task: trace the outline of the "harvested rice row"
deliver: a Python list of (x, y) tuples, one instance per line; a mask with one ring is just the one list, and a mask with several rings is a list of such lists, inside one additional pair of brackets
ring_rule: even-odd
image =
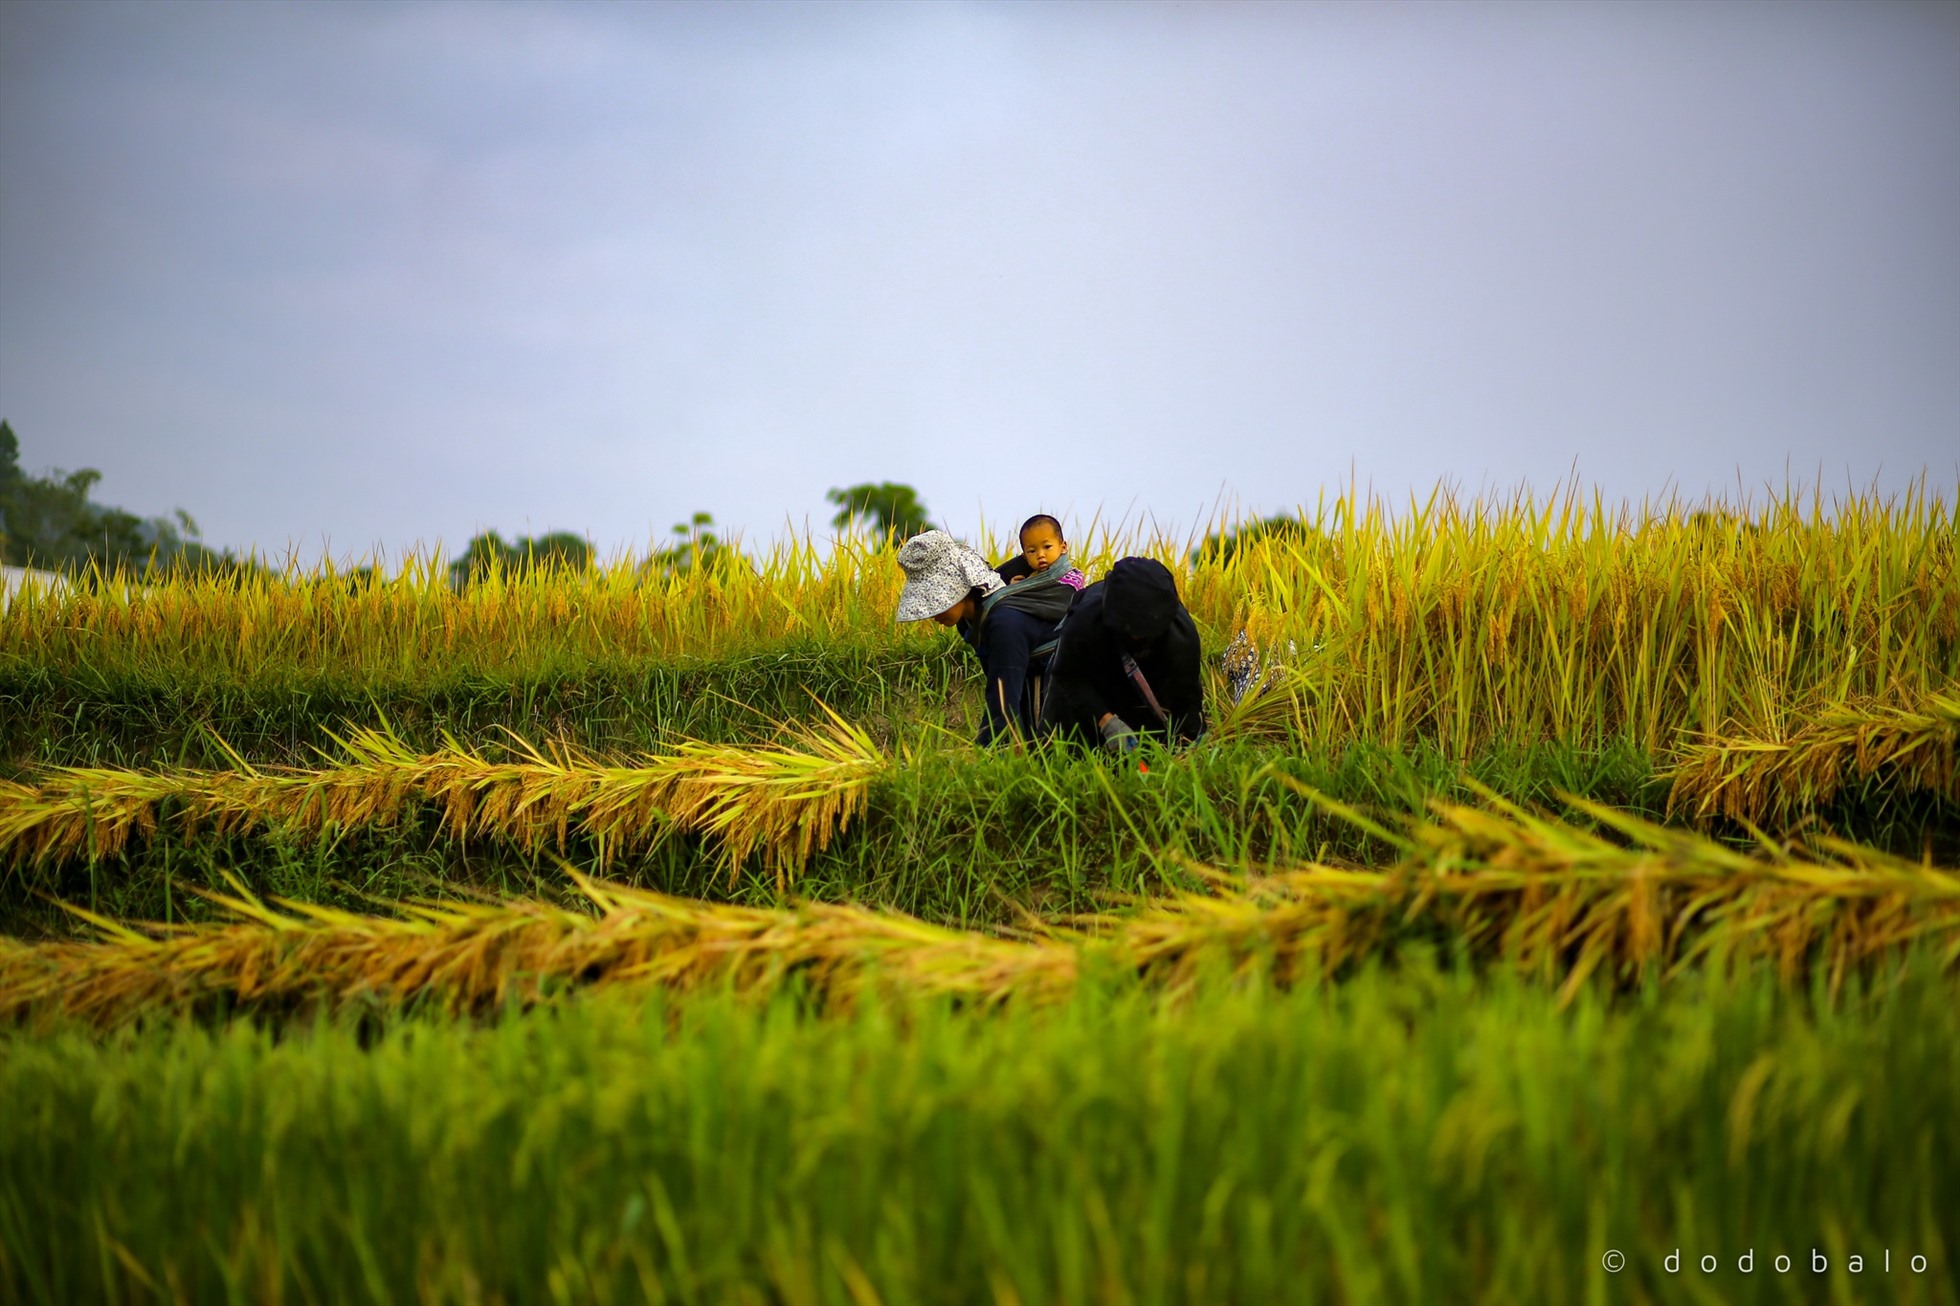
[(1960, 765), (1956, 765), (1956, 749), (1960, 747), (1960, 692), (1930, 694), (1914, 708), (1877, 703), (1840, 706), (1827, 710), (1787, 738), (1718, 737), (1690, 747), (1672, 776), (1668, 810), (1688, 810), (1697, 820), (1719, 815), (1781, 827), (1835, 798), (1848, 783), (1881, 775), (1893, 790), (1930, 793), (1960, 803)]
[(1113, 966), (1174, 987), (1213, 967), (1265, 971), (1281, 982), (1336, 973), (1411, 934), (1458, 939), (1471, 953), (1562, 984), (1569, 999), (1591, 975), (1626, 982), (1695, 965), (1771, 963), (1788, 979), (1821, 963), (1837, 984), (1854, 968), (1921, 944), (1949, 968), (1960, 962), (1960, 876), (1833, 841), (1799, 856), (1770, 850), (1756, 857), (1603, 809), (1579, 806), (1628, 840), (1627, 844), (1501, 803), (1487, 809), (1440, 805), (1433, 819), (1391, 832), (1404, 857), (1386, 873), (1307, 865), (1240, 880), (1196, 866), (1215, 892), (1176, 892), (1131, 914), (1096, 917), (1018, 940), (953, 929), (851, 905), (758, 909), (682, 900), (574, 875), (596, 911), (590, 915), (535, 901), (405, 906), (402, 917), (366, 916), (295, 902), (276, 910), (248, 897), (213, 896), (240, 918), (234, 925), (128, 928), (94, 917), (102, 942), (0, 943), (0, 1020), (63, 1016), (109, 1027), (148, 1014), (227, 1007), (278, 1012), (373, 1002), (477, 1013), (595, 985), (728, 986), (763, 994), (795, 981), (824, 1002), (847, 1004), (867, 990), (890, 987), (988, 1002), (1053, 1000), (1069, 993), (1086, 966)]
[[(625, 851), (645, 848), (670, 833), (703, 833), (718, 841), (733, 880), (749, 857), (762, 852), (781, 888), (865, 808), (869, 786), (890, 763), (865, 732), (830, 712), (827, 725), (804, 731), (794, 747), (691, 744), (626, 765), (603, 762), (558, 744), (547, 753), (515, 740), (523, 761), (492, 761), (455, 743), (433, 754), (416, 754), (385, 729), (358, 729), (339, 742), (344, 756), (322, 769), (280, 768), (166, 772), (103, 768), (55, 768), (37, 786), (0, 782), (0, 861), (40, 864), (120, 855), (132, 839), (153, 837), (167, 818), (187, 841), (206, 826), (221, 835), (273, 825), (303, 835), (398, 823), (416, 807), (435, 807), (443, 833), (458, 840), (497, 838), (534, 850), (551, 845), (563, 852), (572, 833), (595, 840), (601, 868)], [(1691, 747), (1673, 771), (1668, 807), (1703, 820), (1717, 814), (1782, 829), (1834, 798), (1852, 778), (1880, 776), (1898, 791), (1930, 792), (1960, 802), (1960, 694), (1933, 694), (1915, 708), (1870, 704), (1832, 709), (1789, 739), (1718, 738)], [(1305, 709), (1284, 669), (1228, 711), (1215, 735), (1259, 739)]]
[[(520, 761), (492, 761), (452, 740), (436, 753), (416, 754), (384, 725), (334, 737), (342, 755), (323, 768), (255, 767), (233, 754), (237, 769), (165, 771), (102, 767), (48, 767), (35, 785), (0, 781), (0, 863), (44, 865), (121, 855), (133, 839), (153, 839), (166, 824), (188, 843), (203, 828), (224, 835), (273, 826), (301, 836), (397, 824), (417, 808), (434, 807), (444, 835), (462, 841), (494, 837), (533, 851), (549, 846), (563, 853), (573, 832), (596, 841), (602, 868), (622, 852), (645, 849), (669, 833), (704, 833), (719, 841), (733, 881), (743, 862), (760, 851), (775, 871), (779, 889), (864, 810), (869, 785), (890, 763), (867, 732), (825, 707), (827, 724), (802, 730), (789, 747), (685, 742), (669, 753), (618, 764), (591, 757), (561, 742), (539, 749), (512, 735)], [(1286, 668), (1275, 668), (1237, 699), (1228, 699), (1211, 736), (1217, 740), (1271, 740), (1303, 712)]]
[(318, 770), (286, 769), (166, 772), (95, 768), (53, 769), (39, 786), (0, 784), (0, 858), (39, 863), (118, 854), (133, 836), (153, 836), (167, 814), (186, 839), (205, 826), (222, 833), (275, 825), (303, 834), (398, 822), (413, 806), (435, 806), (448, 836), (463, 840), (493, 835), (532, 848), (563, 844), (572, 831), (597, 840), (601, 866), (622, 850), (646, 846), (671, 832), (706, 834), (719, 843), (733, 877), (752, 854), (762, 851), (782, 884), (863, 810), (868, 783), (887, 763), (867, 734), (833, 715), (827, 726), (806, 730), (793, 746), (746, 747), (692, 743), (629, 765), (609, 765), (559, 747), (548, 756), (519, 743), (525, 760), (497, 763), (455, 744), (435, 754), (415, 755), (385, 730), (362, 729), (341, 742), (345, 755), (338, 765)]

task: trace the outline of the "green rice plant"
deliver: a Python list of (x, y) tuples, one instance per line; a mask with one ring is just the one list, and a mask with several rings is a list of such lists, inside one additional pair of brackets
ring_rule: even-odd
[(285, 1010), (368, 1002), (473, 1011), (539, 1001), (573, 986), (728, 986), (767, 994), (789, 983), (846, 1006), (871, 987), (994, 1002), (1052, 1000), (1069, 992), (1085, 967), (1113, 966), (1178, 988), (1206, 971), (1255, 969), (1283, 981), (1341, 973), (1418, 936), (1562, 985), (1568, 997), (1595, 974), (1623, 984), (1678, 975), (1704, 961), (1725, 969), (1767, 963), (1788, 980), (1821, 966), (1835, 984), (1912, 944), (1932, 949), (1949, 968), (1960, 961), (1960, 876), (1833, 840), (1808, 855), (1772, 848), (1757, 856), (1591, 805), (1576, 805), (1627, 842), (1497, 801), (1485, 809), (1438, 803), (1431, 819), (1378, 835), (1403, 846), (1403, 861), (1384, 872), (1305, 864), (1242, 877), (1191, 866), (1212, 888), (1154, 897), (1128, 913), (1095, 915), (1016, 939), (965, 931), (849, 904), (756, 908), (680, 899), (570, 874), (589, 904), (585, 912), (538, 901), (406, 905), (400, 917), (367, 916), (302, 902), (271, 909), (248, 895), (210, 895), (240, 919), (231, 925), (125, 927), (87, 913), (108, 935), (99, 942), (7, 943), (0, 950), (0, 1017), (59, 1015), (111, 1025), (154, 1012), (229, 1005)]
[(623, 848), (642, 847), (674, 831), (705, 834), (721, 848), (731, 877), (758, 850), (773, 864), (779, 886), (864, 808), (866, 786), (888, 763), (865, 732), (833, 714), (822, 728), (802, 730), (789, 744), (752, 748), (690, 741), (633, 765), (606, 765), (561, 746), (547, 753), (515, 740), (520, 761), (492, 761), (455, 743), (437, 754), (415, 755), (385, 729), (358, 729), (342, 740), (339, 764), (321, 769), (257, 770), (239, 758), (235, 771), (164, 772), (97, 768), (56, 768), (34, 787), (0, 782), (0, 855), (36, 863), (117, 855), (133, 837), (153, 836), (168, 809), (187, 840), (205, 826), (219, 835), (270, 824), (304, 834), (397, 823), (412, 805), (439, 809), (442, 829), (457, 841), (494, 836), (526, 847), (563, 846), (572, 829), (596, 842), (602, 866)]
[(765, 1003), (716, 991), (590, 997), (485, 1023), (381, 1015), (273, 1029), (245, 1020), (216, 1028), (164, 1021), (112, 1035), (75, 1027), (0, 1036), (0, 1299), (22, 1303), (122, 1301), (969, 1303), (1646, 1302), (1960, 1303), (1953, 1216), (1960, 1199), (1960, 1008), (1951, 978), (1918, 961), (1830, 1000), (1766, 976), (1692, 981), (1624, 1001), (1591, 984), (1568, 1003), (1516, 977), (1426, 965), (1414, 954), (1336, 985), (1279, 986), (1203, 975), (1173, 995), (1112, 972), (1084, 978), (1067, 1000), (1042, 1005), (894, 999), (818, 1015), (794, 992)]
[(1848, 704), (1825, 709), (1781, 737), (1717, 736), (1688, 746), (1670, 773), (1669, 810), (1684, 809), (1700, 820), (1716, 815), (1757, 824), (1787, 825), (1832, 801), (1853, 781), (1881, 780), (1887, 792), (1925, 793), (1960, 804), (1960, 766), (1955, 763), (1960, 744), (1960, 692), (1930, 693), (1912, 708), (1878, 703)]

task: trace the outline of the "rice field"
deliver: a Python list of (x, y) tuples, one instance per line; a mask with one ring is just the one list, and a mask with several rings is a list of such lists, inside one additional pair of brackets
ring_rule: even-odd
[(1594, 497), (1322, 501), (1292, 531), (1222, 546), (1079, 526), (1076, 554), (1092, 575), (1138, 551), (1172, 564), (1212, 660), (1242, 634), (1262, 660), (1249, 694), (1214, 673), (1206, 741), (1121, 762), (1038, 747), (976, 751), (977, 676), (949, 634), (892, 627), (898, 570), (878, 549), (798, 541), (669, 576), (629, 565), (501, 575), (456, 592), (439, 557), (356, 576), (90, 577), (17, 595), (0, 625), (0, 1239), (0, 1297), (25, 1301), (1479, 1302), (1960, 1301), (1955, 1085), (1960, 1083), (1960, 591), (1952, 494), (1914, 494), (1611, 508)]

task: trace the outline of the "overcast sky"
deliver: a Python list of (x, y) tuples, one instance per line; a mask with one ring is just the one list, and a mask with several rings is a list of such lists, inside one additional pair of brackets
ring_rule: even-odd
[(1356, 477), (1383, 492), (1555, 483), (1571, 469), (1616, 498), (1798, 481), (1899, 486), (1924, 468), (1949, 497), (1960, 476), (1960, 7), (1953, 4), (729, 5), (35, 4), (0, 4), (0, 401), (30, 468), (98, 466), (100, 498), (147, 514), (189, 508), (214, 544), (342, 555), (561, 528), (635, 548), (699, 508), (758, 542), (828, 515), (826, 488), (866, 478), (909, 481), (955, 530), (1051, 510), (1192, 524), (1222, 492), (1248, 511), (1282, 510)]

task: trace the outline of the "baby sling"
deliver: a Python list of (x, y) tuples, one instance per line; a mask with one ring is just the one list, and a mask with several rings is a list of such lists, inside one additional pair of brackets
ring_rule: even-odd
[[(1058, 625), (1055, 636), (1030, 649), (1026, 694), (1029, 705), (1029, 720), (1041, 721), (1048, 665), (1059, 643), (1060, 623), (1065, 619), (1078, 591), (1061, 580), (1073, 567), (1065, 552), (1047, 568), (1017, 583), (1003, 586), (982, 597), (979, 621), (983, 624), (996, 606), (1005, 606)], [(1003, 703), (1003, 711), (1012, 711)]]

